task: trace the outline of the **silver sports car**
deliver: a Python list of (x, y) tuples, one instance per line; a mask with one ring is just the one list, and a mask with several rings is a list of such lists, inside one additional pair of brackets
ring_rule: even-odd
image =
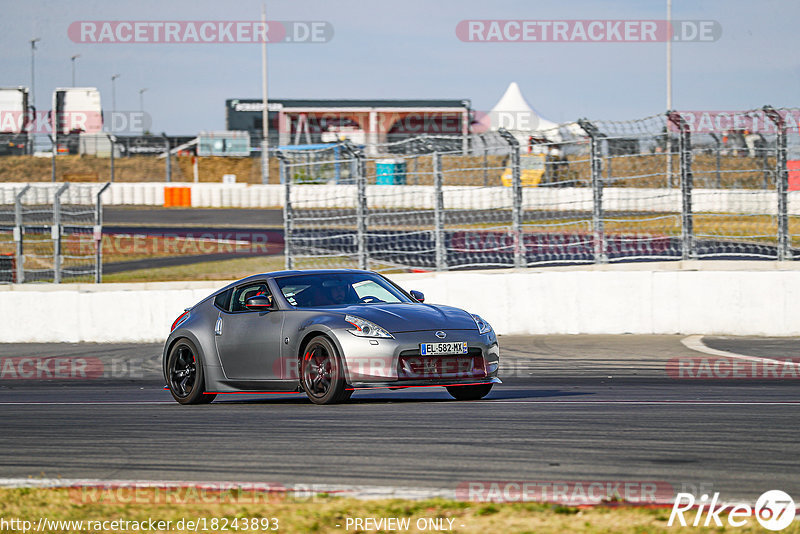
[(227, 286), (185, 311), (173, 324), (163, 352), (163, 369), (168, 389), (180, 404), (210, 403), (218, 394), (252, 393), (275, 394), (304, 391), (312, 402), (324, 405), (348, 400), (354, 391), (363, 389), (444, 386), (456, 400), (474, 400), (486, 396), (498, 380), (499, 348), (494, 330), (481, 317), (453, 307), (425, 304), (423, 294), (416, 291), (408, 293), (378, 273), (356, 270), (316, 270), (312, 271), (284, 271), (250, 276)]

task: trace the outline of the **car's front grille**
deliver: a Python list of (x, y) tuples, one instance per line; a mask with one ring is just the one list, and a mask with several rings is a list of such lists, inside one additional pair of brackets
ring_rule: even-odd
[(398, 379), (403, 380), (464, 379), (469, 378), (486, 378), (487, 372), (484, 358), (480, 348), (469, 348), (467, 355), (448, 355), (422, 356), (419, 350), (407, 350), (400, 353), (398, 360)]

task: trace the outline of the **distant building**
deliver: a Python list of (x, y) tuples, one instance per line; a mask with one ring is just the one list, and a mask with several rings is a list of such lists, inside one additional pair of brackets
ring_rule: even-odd
[[(270, 145), (309, 144), (331, 142), (346, 138), (357, 144), (366, 146), (371, 153), (376, 144), (389, 143), (424, 134), (432, 135), (465, 136), (470, 133), (471, 105), (469, 100), (314, 100), (289, 99), (271, 99), (269, 103)], [(263, 131), (263, 101), (259, 99), (228, 99), (226, 103), (226, 130), (244, 130), (260, 138)]]

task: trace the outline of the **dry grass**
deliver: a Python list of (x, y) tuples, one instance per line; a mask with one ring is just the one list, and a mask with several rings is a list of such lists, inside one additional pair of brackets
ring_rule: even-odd
[[(777, 218), (769, 215), (752, 215), (701, 213), (694, 215), (693, 221), (694, 233), (697, 237), (712, 236), (722, 238), (749, 238), (752, 242), (777, 243)], [(673, 236), (681, 235), (681, 214), (627, 215), (606, 214), (604, 230), (607, 235), (638, 234)], [(587, 216), (579, 219), (559, 218), (525, 221), (525, 232), (534, 232), (585, 233), (591, 231), (591, 219)], [(800, 217), (789, 217), (789, 232), (793, 246), (800, 246)]]
[(140, 282), (163, 281), (192, 281), (215, 280), (233, 280), (240, 279), (253, 274), (282, 270), (284, 266), (284, 255), (272, 256), (247, 257), (177, 266), (127, 271), (103, 276), (103, 282)]
[[(719, 174), (715, 155), (696, 154), (693, 159), (695, 187), (716, 187), (718, 178), (720, 187), (762, 189), (765, 182), (765, 163), (762, 159), (729, 155), (721, 156)], [(662, 154), (642, 154), (630, 156), (617, 156), (610, 160), (603, 159), (603, 175), (607, 186), (624, 187), (667, 187), (667, 157)], [(500, 178), (508, 162), (508, 156), (490, 155), (486, 157), (476, 156), (447, 155), (442, 157), (444, 185), (500, 186)], [(220, 182), (224, 174), (235, 174), (240, 183), (261, 183), (260, 158), (204, 157), (198, 160), (200, 182)], [(110, 159), (90, 156), (59, 156), (57, 160), (56, 181), (108, 181), (110, 177)], [(36, 158), (29, 156), (8, 156), (0, 158), (0, 182), (32, 182), (51, 181), (51, 162), (49, 158)], [(165, 181), (165, 161), (149, 155), (115, 159), (115, 180), (122, 182)], [(407, 184), (433, 185), (431, 156), (423, 155), (406, 159)], [(558, 178), (579, 186), (588, 186), (591, 182), (589, 162), (587, 156), (570, 156), (568, 166)], [(193, 182), (191, 156), (173, 157), (173, 182)], [(279, 183), (279, 166), (277, 158), (270, 158), (270, 183)], [(772, 188), (774, 157), (766, 160), (766, 182), (768, 188)], [(367, 175), (371, 181), (375, 181), (375, 162), (371, 159), (367, 164)], [(677, 183), (678, 157), (672, 156), (674, 178), (673, 187)]]
[[(391, 500), (364, 501), (320, 495), (307, 499), (300, 499), (279, 495), (259, 498), (247, 493), (228, 493), (226, 498), (163, 501), (152, 497), (147, 490), (137, 491), (134, 502), (100, 501), (82, 498), (79, 490), (57, 489), (1, 489), (0, 494), (0, 515), (4, 520), (19, 519), (37, 522), (41, 518), (52, 520), (96, 521), (119, 519), (130, 521), (172, 521), (172, 528), (168, 532), (187, 532), (191, 530), (175, 528), (179, 521), (216, 518), (229, 523), (238, 518), (276, 518), (280, 532), (300, 533), (363, 532), (375, 530), (347, 528), (347, 518), (410, 518), (408, 532), (424, 532), (416, 526), (418, 520), (428, 518), (441, 520), (444, 525), (452, 524), (451, 532), (470, 533), (502, 532), (507, 533), (633, 533), (716, 532), (721, 530), (698, 527), (668, 527), (669, 510), (626, 507), (599, 507), (583, 509), (535, 503), (513, 504), (476, 503), (435, 499), (421, 501)], [(738, 533), (762, 532), (755, 519), (750, 517), (746, 526), (734, 529)], [(781, 532), (789, 534), (800, 532), (800, 523), (796, 522)], [(80, 529), (58, 530), (65, 533), (90, 532), (88, 528)], [(726, 515), (720, 518), (726, 523)]]
[[(204, 157), (198, 159), (198, 179), (202, 182), (221, 182), (223, 174), (235, 174), (239, 183), (261, 183), (261, 160), (257, 158), (215, 157)], [(105, 182), (110, 180), (110, 159), (91, 156), (59, 156), (56, 160), (56, 180), (75, 182)], [(47, 182), (51, 180), (51, 159), (26, 156), (0, 156), (0, 182)], [(166, 180), (166, 160), (143, 155), (135, 157), (115, 159), (115, 181), (124, 182), (162, 182)], [(172, 158), (172, 180), (176, 182), (193, 182), (192, 157), (181, 156)], [(270, 158), (270, 183), (279, 183), (279, 170), (277, 158)]]

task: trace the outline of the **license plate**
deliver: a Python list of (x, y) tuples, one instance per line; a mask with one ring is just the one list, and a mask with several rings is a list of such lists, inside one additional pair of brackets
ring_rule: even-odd
[(420, 344), (420, 355), (440, 355), (463, 354), (467, 354), (468, 350), (467, 346), (467, 342), (442, 342), (438, 343), (424, 343)]

